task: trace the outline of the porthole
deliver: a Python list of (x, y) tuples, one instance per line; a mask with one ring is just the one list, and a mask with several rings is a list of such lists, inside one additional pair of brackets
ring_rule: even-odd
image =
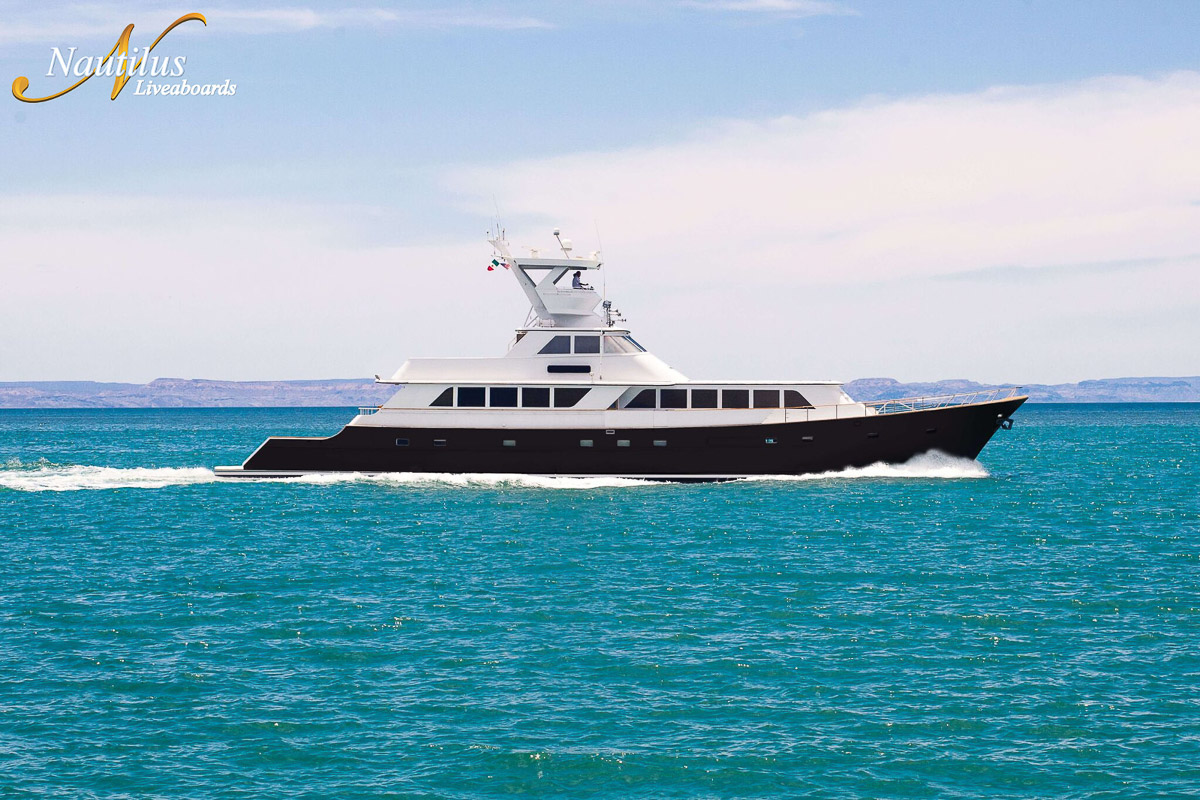
[(409, 446), (410, 442), (408, 438), (395, 438), (395, 446), (400, 447), (405, 447)]
[(580, 446), (587, 448), (593, 447), (594, 441), (589, 439), (580, 440)]
[(433, 447), (445, 447), (447, 444), (447, 439), (433, 439)]
[(652, 444), (656, 447), (667, 447), (667, 440), (654, 440)]

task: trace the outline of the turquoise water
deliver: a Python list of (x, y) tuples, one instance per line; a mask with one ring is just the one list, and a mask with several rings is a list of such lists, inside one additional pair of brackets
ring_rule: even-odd
[(1200, 407), (1185, 405), (1026, 406), (975, 463), (939, 460), (807, 480), (684, 485), (446, 477), (216, 483), (205, 467), (239, 463), (269, 433), (329, 433), (348, 419), (349, 410), (0, 411), (0, 797), (128, 798), (583, 797), (1176, 797), (1200, 790)]

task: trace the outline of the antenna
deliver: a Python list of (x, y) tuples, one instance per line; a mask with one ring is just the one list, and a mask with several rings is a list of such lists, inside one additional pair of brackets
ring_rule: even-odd
[[(607, 311), (612, 305), (607, 299), (607, 271), (601, 268), (602, 288), (602, 299), (605, 310), (606, 322), (606, 327), (611, 327), (611, 317)], [(597, 258), (602, 258), (603, 254), (603, 247), (598, 226), (598, 221), (594, 218), (593, 222), (596, 235), (598, 251)]]

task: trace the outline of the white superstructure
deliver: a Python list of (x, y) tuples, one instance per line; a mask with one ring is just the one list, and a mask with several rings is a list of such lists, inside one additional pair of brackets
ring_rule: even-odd
[(507, 353), (499, 357), (410, 359), (386, 382), (397, 385), (397, 392), (378, 409), (363, 409), (350, 426), (498, 428), (659, 428), (745, 425), (870, 415), (874, 409), (852, 401), (837, 382), (694, 382), (647, 351), (625, 328), (614, 325), (612, 306), (587, 284), (586, 276), (602, 266), (599, 252), (585, 258), (572, 256), (569, 241), (560, 239), (561, 257), (513, 256), (508, 243), (499, 235), (489, 240), (497, 252), (496, 265), (511, 272), (531, 303), (530, 322), (518, 329)]

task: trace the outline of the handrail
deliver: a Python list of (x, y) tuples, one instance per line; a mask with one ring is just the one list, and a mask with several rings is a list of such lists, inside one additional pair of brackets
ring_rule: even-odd
[(897, 413), (1003, 400), (1015, 397), (1021, 391), (1021, 387), (999, 387), (968, 392), (940, 395), (871, 401), (865, 401), (863, 405), (874, 409), (877, 414)]
[(359, 415), (372, 415), (378, 413), (381, 409), (381, 407), (378, 406), (374, 407), (359, 407), (358, 411)]

